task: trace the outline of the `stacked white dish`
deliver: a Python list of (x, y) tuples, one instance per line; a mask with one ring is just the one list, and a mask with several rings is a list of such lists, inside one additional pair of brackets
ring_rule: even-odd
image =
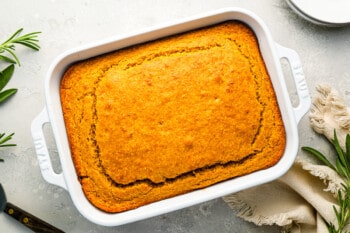
[(319, 25), (336, 27), (343, 26), (350, 24), (350, 0), (287, 0), (287, 2), (292, 9), (298, 14), (302, 17), (311, 22)]

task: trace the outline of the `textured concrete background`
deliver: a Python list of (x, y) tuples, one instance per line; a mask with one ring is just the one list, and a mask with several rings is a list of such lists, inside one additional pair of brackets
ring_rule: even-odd
[[(41, 31), (40, 39), (41, 51), (36, 53), (18, 46), (17, 52), (22, 63), (21, 67), (16, 68), (14, 76), (7, 88), (14, 87), (20, 89), (16, 96), (0, 107), (0, 132), (16, 132), (13, 142), (19, 144), (15, 148), (0, 149), (0, 157), (5, 159), (5, 163), (0, 163), (0, 181), (6, 190), (9, 201), (40, 217), (67, 232), (177, 232), (235, 232), (268, 233), (279, 232), (279, 227), (258, 227), (236, 217), (234, 212), (220, 199), (215, 200), (154, 218), (123, 226), (110, 228), (94, 225), (81, 216), (73, 204), (67, 192), (44, 181), (40, 172), (30, 132), (30, 126), (33, 119), (44, 107), (44, 80), (49, 66), (58, 55), (67, 50), (91, 42), (95, 42), (104, 38), (140, 29), (160, 23), (224, 7), (239, 6), (253, 11), (264, 20), (270, 30), (275, 41), (296, 51), (300, 56), (309, 89), (312, 95), (318, 83), (330, 83), (339, 90), (348, 103), (350, 99), (350, 74), (349, 70), (350, 56), (350, 27), (330, 28), (313, 25), (296, 15), (283, 0), (209, 0), (205, 1), (199, 0), (135, 0), (131, 1), (121, 0), (78, 0), (74, 1), (62, 0), (40, 0), (24, 1), (1, 0), (2, 8), (0, 34), (0, 40), (4, 41), (7, 37), (19, 28), (24, 28), (24, 32)], [(326, 151), (330, 149), (323, 143), (324, 139), (319, 137), (310, 129), (307, 116), (299, 123), (300, 145), (316, 146)], [(0, 217), (0, 232), (27, 232), (24, 228), (2, 213)], [(58, 157), (49, 127), (47, 127), (47, 134), (52, 155)], [(295, 99), (295, 92), (291, 86), (290, 91), (291, 98)], [(57, 159), (53, 159), (58, 170)], [(304, 156), (300, 151), (300, 156)]]

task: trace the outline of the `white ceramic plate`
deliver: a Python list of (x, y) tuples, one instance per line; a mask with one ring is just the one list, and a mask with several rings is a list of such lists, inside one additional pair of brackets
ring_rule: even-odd
[[(226, 195), (274, 180), (287, 172), (295, 160), (299, 145), (299, 141), (297, 124), (310, 107), (310, 98), (298, 56), (294, 51), (283, 47), (275, 43), (263, 21), (251, 12), (238, 8), (227, 8), (214, 11), (145, 29), (131, 34), (111, 38), (68, 51), (60, 56), (52, 65), (45, 80), (45, 91), (46, 105), (44, 109), (32, 122), (32, 134), (41, 171), (44, 178), (47, 182), (60, 186), (68, 191), (75, 206), (84, 217), (97, 224), (108, 226), (114, 226), (133, 222), (183, 208)], [(136, 209), (114, 214), (109, 214), (94, 207), (86, 198), (79, 183), (71, 156), (60, 102), (59, 89), (62, 76), (69, 65), (77, 61), (133, 45), (202, 27), (218, 23), (227, 20), (239, 20), (250, 26), (255, 33), (259, 41), (259, 46), (272, 81), (286, 130), (286, 146), (284, 154), (278, 163), (273, 167), (213, 185), (209, 187), (146, 205)], [(42, 128), (46, 122), (51, 123), (61, 163), (62, 173), (57, 174), (53, 171)], [(290, 63), (299, 99), (299, 105), (295, 108), (291, 104), (280, 63), (280, 58), (287, 58)]]
[(301, 16), (306, 19), (316, 24), (328, 26), (344, 26), (350, 24), (350, 0), (287, 0), (288, 3), (293, 10)]

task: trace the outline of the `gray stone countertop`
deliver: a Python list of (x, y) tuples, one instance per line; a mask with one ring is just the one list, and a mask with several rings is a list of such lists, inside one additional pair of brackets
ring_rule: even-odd
[[(19, 1), (2, 0), (0, 42), (4, 40), (19, 28), (24, 28), (24, 32), (41, 31), (40, 38), (41, 51), (35, 52), (18, 46), (17, 53), (22, 65), (16, 68), (15, 73), (7, 88), (18, 88), (18, 93), (6, 103), (0, 106), (0, 132), (16, 132), (13, 141), (17, 146), (0, 150), (0, 157), (6, 160), (0, 164), (0, 182), (6, 190), (8, 200), (67, 232), (163, 232), (189, 232), (193, 233), (206, 232), (235, 232), (268, 233), (279, 232), (279, 227), (273, 226), (259, 227), (236, 217), (234, 213), (220, 198), (197, 205), (149, 219), (117, 227), (106, 227), (93, 224), (84, 218), (75, 207), (68, 193), (64, 190), (48, 183), (42, 178), (30, 131), (31, 122), (45, 106), (44, 81), (49, 67), (58, 55), (70, 49), (117, 35), (139, 30), (143, 28), (224, 7), (240, 7), (250, 10), (263, 19), (270, 31), (274, 40), (280, 44), (294, 50), (299, 54), (311, 97), (315, 91), (315, 86), (320, 83), (329, 83), (337, 88), (346, 101), (350, 102), (350, 74), (349, 70), (350, 56), (350, 27), (333, 28), (314, 25), (295, 14), (283, 0), (176, 0), (146, 0), (104, 0), (100, 1), (84, 0), (69, 1), (65, 0), (45, 0)], [(324, 139), (313, 132), (309, 125), (308, 118), (304, 117), (299, 124), (300, 145), (307, 145), (327, 149)], [(0, 232), (30, 232), (4, 214), (0, 214)], [(53, 162), (58, 164), (58, 153), (53, 145), (49, 150), (55, 158)], [(49, 145), (54, 144), (49, 124), (47, 134)], [(292, 99), (296, 92), (291, 88), (289, 92)]]

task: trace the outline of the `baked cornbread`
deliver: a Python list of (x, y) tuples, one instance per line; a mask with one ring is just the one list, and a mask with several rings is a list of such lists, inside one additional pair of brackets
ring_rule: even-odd
[(75, 63), (68, 68), (62, 79), (60, 92), (63, 112), (73, 161), (84, 192), (89, 201), (98, 208), (107, 212), (119, 212), (129, 210), (153, 202), (201, 188), (232, 178), (270, 167), (277, 163), (284, 152), (286, 139), (284, 127), (273, 88), (259, 49), (258, 43), (254, 33), (249, 27), (239, 21), (228, 21), (216, 25), (130, 47)]

